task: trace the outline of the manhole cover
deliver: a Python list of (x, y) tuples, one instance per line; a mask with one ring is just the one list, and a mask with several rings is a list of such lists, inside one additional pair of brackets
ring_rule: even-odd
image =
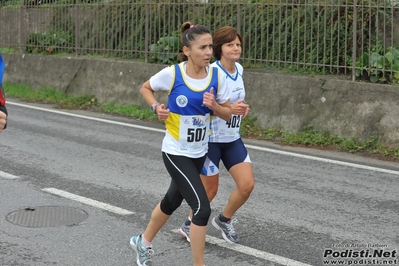
[(37, 228), (44, 227), (71, 226), (76, 225), (88, 218), (88, 213), (83, 210), (71, 207), (63, 206), (42, 206), (40, 207), (31, 207), (9, 213), (6, 217), (8, 221), (14, 224), (27, 227), (33, 227)]

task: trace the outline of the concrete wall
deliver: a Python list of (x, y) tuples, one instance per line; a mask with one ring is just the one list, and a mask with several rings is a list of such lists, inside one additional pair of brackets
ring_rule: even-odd
[(16, 9), (0, 9), (0, 36), (3, 36), (1, 41), (4, 46), (15, 47), (24, 47), (25, 44), (30, 34), (34, 33), (43, 32), (48, 32), (52, 25), (50, 24), (52, 20), (53, 15), (53, 10), (38, 9), (36, 8), (29, 9), (23, 8)]
[[(299, 131), (308, 124), (313, 124), (318, 131), (328, 130), (332, 134), (337, 134), (343, 137), (354, 137), (364, 140), (378, 135), (381, 143), (399, 147), (399, 87), (364, 83), (327, 77), (312, 77), (270, 73), (246, 69), (244, 75), (247, 96), (246, 100), (250, 105), (252, 114), (258, 117), (258, 125), (265, 127), (277, 127), (293, 132)], [(147, 79), (166, 66), (131, 61), (31, 55), (3, 54), (7, 66), (4, 79), (9, 82), (26, 84), (36, 88), (45, 86), (74, 95), (84, 94), (93, 95), (102, 103), (115, 102), (147, 106), (139, 93), (139, 88)], [(157, 95), (159, 101), (166, 102), (166, 93)]]

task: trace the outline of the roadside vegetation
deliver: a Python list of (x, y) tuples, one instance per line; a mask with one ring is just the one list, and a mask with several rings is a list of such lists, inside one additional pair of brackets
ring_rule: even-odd
[[(253, 116), (249, 116), (242, 121), (241, 133), (244, 138), (269, 141), (281, 145), (305, 147), (311, 148), (346, 152), (363, 156), (373, 157), (378, 159), (390, 161), (399, 162), (399, 148), (394, 148), (385, 146), (378, 143), (378, 138), (374, 137), (368, 140), (362, 141), (355, 138), (345, 138), (331, 134), (327, 131), (319, 132), (311, 125), (306, 126), (301, 132), (295, 133), (289, 132), (282, 129), (272, 128), (263, 128), (256, 125), (257, 118)], [(100, 103), (95, 97), (89, 95), (73, 96), (58, 92), (54, 89), (45, 87), (35, 90), (28, 86), (23, 84), (13, 84), (5, 82), (4, 87), (7, 97), (18, 99), (23, 102), (52, 104), (54, 108), (63, 109), (77, 109), (98, 112), (102, 112), (114, 115), (118, 115), (144, 121), (150, 121), (160, 123), (155, 115), (147, 108), (143, 109), (138, 106), (132, 105), (110, 103), (104, 104)]]
[[(33, 25), (41, 21), (36, 19), (38, 9), (41, 17), (46, 18), (46, 24), (35, 30), (27, 29), (24, 40), (19, 40), (17, 45), (10, 45), (9, 49), (14, 48), (25, 54), (40, 54), (44, 55), (71, 54), (76, 56), (101, 57), (141, 60), (148, 62), (168, 65), (179, 62), (181, 47), (179, 30), (183, 21), (194, 21), (198, 24), (209, 25), (213, 30), (226, 25), (239, 26), (243, 39), (243, 56), (240, 61), (245, 68), (251, 68), (286, 71), (298, 73), (324, 75), (328, 74), (354, 78), (359, 81), (386, 84), (399, 85), (399, 49), (397, 25), (397, 1), (363, 0), (352, 1), (345, 0), (327, 1), (311, 0), (303, 1), (252, 0), (238, 1), (237, 5), (224, 0), (198, 1), (208, 3), (188, 4), (186, 0), (174, 1), (137, 1), (129, 6), (122, 0), (0, 0), (0, 8), (5, 15), (14, 16), (16, 10), (23, 10), (21, 20)], [(76, 8), (87, 13), (78, 20), (73, 19), (76, 15)], [(233, 16), (215, 17), (215, 14), (236, 14)]]

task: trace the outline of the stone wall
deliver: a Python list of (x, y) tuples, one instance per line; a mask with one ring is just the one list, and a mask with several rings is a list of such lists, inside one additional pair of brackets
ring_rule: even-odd
[[(381, 143), (399, 147), (399, 87), (358, 82), (330, 77), (312, 77), (263, 72), (246, 69), (244, 73), (245, 86), (247, 91), (246, 101), (250, 104), (252, 114), (258, 118), (257, 122), (260, 126), (267, 127), (281, 128), (293, 132), (301, 131), (304, 126), (311, 124), (319, 131), (327, 130), (332, 134), (336, 134), (343, 137), (354, 137), (363, 140), (378, 136)], [(49, 56), (10, 54), (3, 54), (7, 66), (4, 78), (7, 82), (22, 83), (38, 88), (46, 86), (73, 95), (89, 94), (94, 96), (102, 103), (110, 102), (139, 105), (147, 107), (139, 92), (141, 85), (152, 75), (166, 66), (125, 60), (95, 59)], [(162, 102), (166, 102), (166, 93), (159, 93), (156, 98)]]

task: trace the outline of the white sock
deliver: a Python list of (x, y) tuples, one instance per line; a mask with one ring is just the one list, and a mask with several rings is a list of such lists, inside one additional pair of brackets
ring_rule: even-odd
[(144, 235), (140, 236), (142, 237), (142, 243), (145, 247), (149, 247), (152, 246), (152, 242), (147, 241), (144, 237)]

